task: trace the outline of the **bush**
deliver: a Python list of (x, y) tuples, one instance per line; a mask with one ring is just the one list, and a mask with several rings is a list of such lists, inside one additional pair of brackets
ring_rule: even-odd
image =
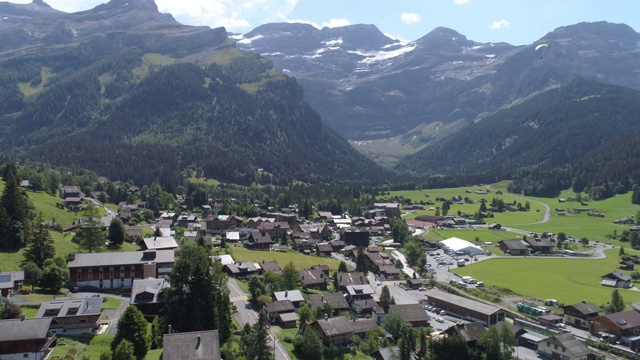
[(302, 346), (304, 342), (302, 335), (298, 334), (296, 334), (293, 339), (293, 343), (294, 349), (295, 352), (299, 352), (302, 350)]

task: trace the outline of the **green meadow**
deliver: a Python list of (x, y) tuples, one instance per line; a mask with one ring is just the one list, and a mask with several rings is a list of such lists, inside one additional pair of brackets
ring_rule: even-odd
[[(435, 198), (450, 198), (458, 195), (463, 198), (467, 197), (474, 200), (474, 204), (460, 204), (454, 203), (450, 208), (450, 212), (457, 214), (458, 212), (472, 214), (478, 211), (480, 206), (479, 201), (482, 197), (490, 201), (494, 198), (500, 198), (507, 204), (515, 202), (523, 205), (528, 201), (530, 205), (530, 211), (494, 213), (494, 217), (485, 219), (487, 223), (498, 222), (504, 226), (510, 227), (531, 232), (541, 233), (545, 231), (556, 233), (563, 232), (569, 236), (584, 237), (592, 241), (610, 241), (614, 244), (621, 245), (617, 240), (606, 239), (606, 235), (611, 234), (615, 231), (619, 234), (630, 226), (628, 225), (619, 225), (612, 222), (623, 217), (634, 218), (640, 207), (631, 203), (631, 193), (616, 196), (612, 198), (600, 201), (589, 201), (588, 205), (584, 206), (579, 203), (570, 201), (562, 203), (556, 198), (525, 197), (521, 195), (509, 194), (507, 190), (508, 182), (504, 181), (490, 186), (480, 186), (440, 189), (429, 189), (406, 191), (391, 191), (389, 196), (396, 196), (410, 199), (415, 203), (425, 202), (429, 200), (434, 201), (434, 205), (425, 205), (425, 210), (416, 211), (403, 217), (407, 220), (415, 219), (419, 214), (435, 215), (436, 210), (428, 208), (441, 206), (442, 201), (436, 202)], [(598, 213), (604, 214), (604, 218), (588, 216), (587, 213), (563, 215), (558, 215), (557, 207), (567, 210), (587, 207)], [(549, 222), (538, 224), (543, 218), (546, 209), (542, 204), (549, 205), (551, 212)], [(575, 195), (568, 189), (562, 193), (560, 197), (568, 199)], [(476, 190), (490, 190), (489, 194), (475, 194)], [(504, 235), (486, 236), (490, 238), (501, 240)], [(461, 234), (454, 236), (468, 240), (473, 240), (475, 236), (470, 239)], [(503, 191), (502, 195), (495, 195), (496, 190)]]
[[(499, 258), (478, 262), (452, 271), (463, 276), (471, 276), (489, 286), (493, 285), (508, 288), (520, 295), (527, 297), (534, 297), (544, 299), (555, 299), (566, 304), (576, 303), (585, 300), (599, 305), (607, 303), (611, 297), (612, 288), (600, 285), (601, 276), (617, 269), (615, 265), (619, 262), (618, 249), (606, 250), (607, 259), (588, 259), (537, 257), (515, 258)], [(619, 289), (626, 304), (640, 301), (640, 291), (631, 289)]]

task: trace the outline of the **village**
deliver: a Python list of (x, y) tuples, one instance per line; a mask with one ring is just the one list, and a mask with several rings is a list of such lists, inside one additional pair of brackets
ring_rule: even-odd
[[(220, 263), (228, 277), (235, 317), (240, 325), (255, 323), (257, 312), (263, 312), (274, 329), (291, 329), (300, 326), (299, 310), (306, 305), (320, 315), (310, 325), (326, 347), (349, 347), (355, 335), (364, 338), (369, 331), (380, 332), (385, 318), (395, 313), (416, 329), (430, 328), (433, 339), (459, 334), (472, 349), (490, 326), (508, 327), (516, 342), (516, 356), (521, 359), (550, 358), (575, 359), (606, 358), (597, 348), (603, 344), (626, 357), (633, 358), (640, 347), (640, 304), (632, 304), (633, 310), (607, 314), (604, 309), (588, 301), (558, 307), (553, 299), (530, 305), (518, 303), (518, 308), (502, 307), (477, 298), (464, 290), (484, 288), (483, 280), (457, 274), (454, 270), (496, 257), (487, 248), (495, 245), (507, 256), (549, 255), (555, 253), (557, 240), (552, 233), (495, 243), (474, 243), (454, 237), (440, 241), (421, 240), (423, 270), (409, 266), (403, 253), (398, 250), (402, 244), (393, 240), (390, 220), (418, 206), (394, 202), (376, 203), (361, 217), (319, 211), (311, 221), (298, 218), (295, 206), (249, 218), (221, 214), (221, 203), (213, 201), (195, 211), (181, 213), (164, 212), (152, 223), (153, 236), (143, 236), (145, 229), (136, 225), (126, 230), (126, 241), (139, 244), (139, 251), (68, 254), (67, 260), (69, 296), (41, 302), (34, 318), (0, 321), (0, 352), (42, 360), (50, 352), (56, 337), (89, 337), (116, 332), (117, 315), (128, 305), (137, 307), (145, 316), (159, 316), (164, 303), (163, 291), (168, 288), (176, 251), (182, 242), (202, 242), (212, 252), (211, 259)], [(271, 300), (258, 303), (237, 284), (270, 273), (280, 276), (288, 262), (269, 260), (271, 254), (289, 252), (315, 259), (334, 259), (349, 265), (343, 272), (321, 264), (299, 269), (297, 286), (268, 294)], [(423, 216), (407, 223), (411, 232), (416, 236), (432, 227), (453, 229), (483, 227), (499, 232), (500, 223), (484, 224), (458, 216)], [(217, 334), (210, 332), (180, 333), (181, 340), (171, 341), (172, 333), (164, 335), (163, 353), (172, 355), (184, 350), (180, 343), (202, 339), (217, 360), (221, 357)], [(5, 301), (20, 293), (24, 280), (24, 271), (0, 273), (0, 290)], [(99, 222), (105, 228), (116, 215), (127, 225), (133, 213), (145, 210), (145, 202), (119, 204), (117, 213), (108, 209)], [(631, 277), (616, 271), (603, 276), (602, 285), (618, 288), (631, 287)], [(85, 200), (78, 187), (64, 186), (60, 194), (66, 206), (80, 206)], [(107, 321), (100, 305), (112, 295), (124, 301)], [(234, 258), (234, 248), (259, 253), (260, 261), (242, 261)], [(371, 356), (377, 359), (393, 359), (399, 348), (380, 348)], [(274, 336), (276, 359), (290, 358)], [(83, 218), (64, 231), (73, 231), (83, 226)], [(186, 229), (178, 235), (175, 228)], [(391, 294), (391, 303), (384, 293)]]

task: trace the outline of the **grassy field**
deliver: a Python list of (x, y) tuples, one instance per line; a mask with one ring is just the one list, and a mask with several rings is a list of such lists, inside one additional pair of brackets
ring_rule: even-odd
[(307, 269), (314, 265), (328, 265), (332, 271), (337, 271), (340, 262), (334, 259), (323, 257), (309, 255), (305, 255), (295, 251), (280, 252), (270, 251), (264, 251), (250, 250), (243, 247), (232, 247), (233, 254), (232, 255), (235, 260), (239, 262), (253, 262), (253, 263), (265, 261), (275, 261), (280, 265), (281, 269), (291, 261), (298, 270)]
[[(452, 271), (463, 276), (471, 276), (488, 285), (493, 285), (508, 288), (521, 295), (528, 297), (534, 297), (544, 299), (551, 298), (567, 304), (575, 303), (585, 300), (600, 305), (608, 302), (611, 297), (612, 288), (600, 286), (601, 276), (617, 269), (615, 265), (619, 262), (618, 249), (606, 250), (607, 259), (579, 259), (534, 257), (520, 258), (498, 258), (479, 262)], [(626, 303), (640, 301), (640, 291), (635, 290), (619, 289)]]
[[(457, 195), (477, 201), (483, 197), (490, 201), (494, 198), (502, 198), (505, 203), (519, 202), (524, 205), (528, 200), (532, 210), (525, 212), (515, 212), (495, 213), (493, 218), (486, 219), (487, 223), (498, 222), (502, 225), (532, 232), (541, 233), (545, 231), (556, 233), (563, 232), (569, 236), (585, 237), (593, 241), (610, 241), (614, 244), (621, 245), (615, 240), (607, 239), (606, 234), (612, 234), (615, 229), (619, 234), (630, 226), (614, 224), (613, 221), (623, 217), (634, 218), (636, 213), (640, 210), (640, 205), (631, 204), (631, 193), (616, 196), (612, 198), (600, 201), (590, 201), (587, 206), (583, 206), (576, 202), (570, 202), (560, 203), (557, 198), (526, 197), (519, 195), (510, 194), (506, 191), (509, 182), (505, 181), (490, 186), (492, 190), (488, 195), (475, 194), (476, 190), (489, 188), (485, 186), (477, 186), (460, 188), (438, 189), (428, 189), (408, 191), (392, 191), (390, 195), (408, 198), (417, 203), (423, 201), (432, 200), (436, 203), (432, 207), (440, 206), (442, 202), (435, 201), (435, 197), (444, 198), (450, 198)], [(558, 215), (556, 208), (572, 209), (580, 207), (588, 207), (606, 216), (602, 217), (590, 217), (586, 213), (563, 216)], [(479, 203), (470, 204), (453, 204), (449, 210), (453, 213), (461, 212), (473, 214), (479, 210)], [(542, 220), (545, 210), (539, 203), (543, 203), (549, 206), (551, 210), (551, 216), (548, 222), (541, 224), (535, 224)], [(435, 210), (424, 210), (407, 215), (405, 219), (410, 220), (421, 214), (435, 215)], [(568, 199), (574, 196), (573, 191), (567, 190), (562, 193), (560, 197)], [(504, 195), (495, 195), (496, 190), (502, 191)], [(458, 237), (469, 240), (462, 235)], [(472, 193), (467, 193), (468, 189)], [(424, 196), (429, 193), (429, 197)]]

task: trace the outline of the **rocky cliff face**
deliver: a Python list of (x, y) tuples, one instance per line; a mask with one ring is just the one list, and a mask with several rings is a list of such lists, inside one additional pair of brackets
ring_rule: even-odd
[[(221, 45), (226, 39), (226, 31), (222, 28), (212, 29), (208, 27), (185, 26), (178, 23), (171, 15), (158, 12), (157, 6), (153, 0), (113, 0), (86, 11), (75, 13), (64, 13), (53, 9), (40, 0), (24, 5), (1, 3), (0, 12), (8, 20), (0, 22), (0, 37), (7, 40), (0, 43), (0, 50), (8, 57), (27, 52), (32, 54), (41, 51), (50, 51), (51, 44), (61, 46), (68, 45), (74, 46), (79, 43), (100, 41), (107, 38), (113, 43), (107, 46), (113, 50), (130, 46), (141, 46), (153, 52), (180, 57)], [(105, 52), (96, 49), (99, 55)]]
[[(535, 51), (535, 44), (528, 46), (515, 46), (503, 43), (477, 43), (451, 29), (437, 28), (414, 42), (404, 43), (385, 37), (375, 26), (358, 25), (339, 28), (318, 30), (308, 25), (294, 24), (271, 24), (262, 26), (243, 36), (236, 37), (238, 48), (255, 51), (274, 60), (275, 66), (296, 77), (303, 86), (309, 102), (318, 110), (329, 125), (349, 139), (368, 141), (402, 135), (419, 127), (431, 125), (433, 129), (455, 128), (479, 121), (500, 108), (536, 93), (554, 88), (572, 76), (640, 89), (640, 34), (625, 25), (602, 22), (580, 24), (558, 28), (535, 43), (547, 43), (548, 47)], [(420, 142), (422, 146), (438, 136), (432, 131)]]

